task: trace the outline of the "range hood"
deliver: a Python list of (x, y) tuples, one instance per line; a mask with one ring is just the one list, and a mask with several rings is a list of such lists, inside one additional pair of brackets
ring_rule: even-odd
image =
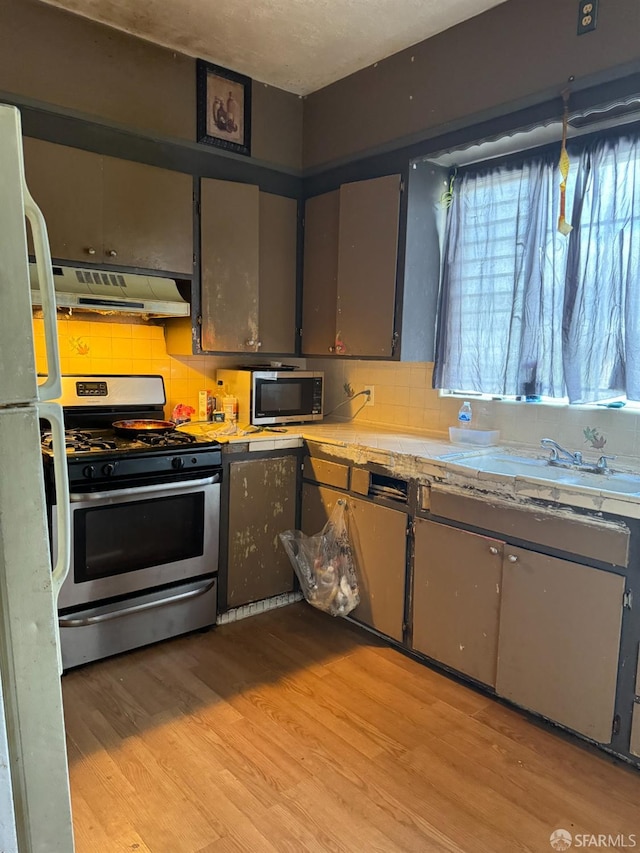
[[(157, 317), (189, 316), (191, 306), (180, 296), (175, 280), (158, 277), (104, 270), (86, 269), (54, 265), (53, 270), (57, 307), (106, 313), (142, 314)], [(42, 306), (36, 264), (30, 264), (30, 278), (32, 302), (34, 306)]]

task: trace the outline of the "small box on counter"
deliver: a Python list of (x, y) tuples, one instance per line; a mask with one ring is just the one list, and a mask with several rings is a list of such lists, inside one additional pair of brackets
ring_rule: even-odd
[(215, 408), (213, 393), (210, 389), (200, 390), (198, 397), (198, 421), (211, 421), (213, 417), (213, 413)]

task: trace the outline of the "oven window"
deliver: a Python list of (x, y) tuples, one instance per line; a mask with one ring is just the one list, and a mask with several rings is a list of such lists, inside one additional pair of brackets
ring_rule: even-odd
[(79, 583), (202, 556), (204, 533), (204, 492), (94, 507), (74, 511), (74, 558), (75, 582)]

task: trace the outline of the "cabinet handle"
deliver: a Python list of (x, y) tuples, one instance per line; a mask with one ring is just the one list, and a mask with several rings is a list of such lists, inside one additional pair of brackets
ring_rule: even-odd
[(113, 250), (115, 249), (109, 249), (106, 254), (110, 257), (117, 257), (117, 251)]
[(508, 561), (512, 563), (516, 563), (518, 561), (518, 557), (516, 555), (510, 554), (507, 559), (508, 559)]
[(245, 345), (248, 346), (253, 346), (255, 345), (255, 341), (253, 340), (246, 340)]
[(498, 553), (498, 548), (495, 546), (489, 546), (489, 552), (493, 555), (497, 555)]
[(95, 248), (91, 247), (89, 247), (86, 249), (86, 253), (90, 255), (95, 255), (96, 253), (96, 252)]
[(256, 345), (259, 349), (262, 345), (262, 342), (261, 341), (257, 341), (256, 344)]
[(335, 346), (329, 346), (328, 349), (328, 351), (332, 353), (335, 352)]

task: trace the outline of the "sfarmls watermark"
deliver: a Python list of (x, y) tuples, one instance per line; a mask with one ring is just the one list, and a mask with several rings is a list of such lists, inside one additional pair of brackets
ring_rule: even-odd
[(578, 848), (625, 849), (631, 849), (637, 847), (637, 836), (633, 834), (626, 835), (622, 834), (592, 834), (584, 833), (572, 835), (569, 831), (561, 828), (551, 833), (550, 844), (554, 851), (566, 851), (573, 847)]

